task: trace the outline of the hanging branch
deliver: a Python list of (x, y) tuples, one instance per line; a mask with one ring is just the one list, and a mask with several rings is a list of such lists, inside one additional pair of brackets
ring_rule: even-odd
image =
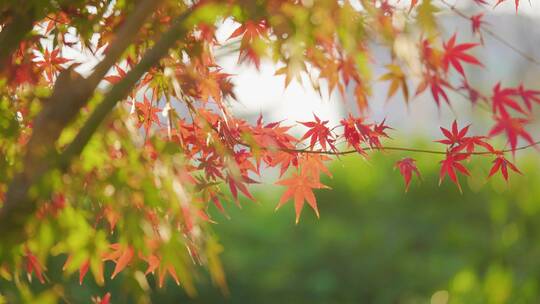
[(22, 229), (27, 219), (34, 211), (36, 207), (35, 199), (30, 197), (29, 192), (31, 187), (37, 183), (42, 177), (53, 168), (55, 154), (54, 145), (63, 130), (77, 115), (82, 107), (87, 104), (95, 89), (103, 77), (134, 39), (142, 26), (161, 1), (146, 0), (138, 3), (134, 11), (118, 30), (106, 56), (96, 67), (91, 75), (86, 80), (69, 68), (61, 73), (56, 82), (51, 96), (43, 109), (36, 118), (32, 135), (26, 147), (23, 170), (13, 178), (6, 194), (6, 199), (0, 211), (0, 229), (3, 233), (2, 237), (6, 240), (20, 242), (24, 240)]

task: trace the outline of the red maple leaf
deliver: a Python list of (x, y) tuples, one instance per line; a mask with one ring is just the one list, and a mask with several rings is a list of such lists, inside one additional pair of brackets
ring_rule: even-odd
[(492, 104), (492, 110), (494, 114), (500, 113), (503, 116), (509, 116), (508, 107), (523, 114), (526, 114), (522, 107), (512, 98), (518, 94), (517, 90), (513, 88), (506, 88), (502, 89), (500, 82), (495, 85), (493, 89)]
[(137, 127), (139, 128), (142, 126), (145, 130), (147, 135), (151, 127), (154, 123), (161, 125), (159, 119), (157, 115), (162, 109), (153, 106), (153, 104), (145, 95), (143, 101), (144, 102), (136, 102), (135, 105), (137, 109), (138, 119)]
[(108, 292), (102, 297), (92, 297), (92, 300), (94, 304), (110, 304), (111, 294), (112, 293)]
[(460, 192), (463, 192), (459, 182), (456, 173), (455, 169), (465, 175), (469, 176), (470, 174), (466, 167), (463, 166), (460, 162), (468, 158), (469, 154), (448, 152), (445, 159), (441, 161), (441, 168), (440, 172), (439, 185), (441, 184), (447, 174), (452, 181), (452, 182), (456, 184)]
[[(483, 20), (485, 14), (484, 13), (480, 13), (470, 17), (471, 25), (471, 29), (474, 35), (475, 34), (481, 34), (480, 30), (482, 25), (486, 23)], [(480, 0), (482, 1), (484, 0)]]
[(516, 92), (523, 100), (529, 111), (532, 111), (532, 103), (533, 101), (540, 104), (540, 91), (536, 90), (525, 89), (523, 85), (522, 84), (517, 88)]
[(463, 150), (464, 150), (468, 153), (471, 153), (475, 151), (476, 146), (480, 146), (484, 148), (488, 151), (493, 153), (495, 151), (493, 147), (493, 146), (484, 140), (484, 139), (488, 138), (484, 136), (470, 136), (472, 137), (468, 137), (464, 138), (462, 144), (458, 146), (453, 149), (453, 152), (457, 152)]
[(465, 126), (465, 127), (460, 130), (458, 128), (457, 122), (455, 119), (452, 124), (452, 126), (451, 131), (445, 128), (441, 127), (440, 128), (443, 134), (447, 139), (437, 140), (436, 142), (442, 143), (448, 145), (452, 147), (456, 145), (460, 145), (464, 142), (466, 138), (465, 136), (467, 133), (469, 129), (470, 125)]
[[(90, 264), (90, 260), (88, 259), (84, 261), (79, 268), (79, 284), (82, 285), (82, 283), (89, 269)], [(72, 260), (72, 255), (69, 255), (66, 260), (62, 269), (63, 270), (65, 271), (71, 262)]]
[(517, 167), (512, 163), (506, 159), (503, 155), (499, 155), (493, 162), (493, 165), (490, 171), (489, 176), (489, 177), (493, 176), (496, 172), (500, 170), (503, 177), (507, 182), (508, 180), (508, 168), (517, 173), (521, 174), (521, 173)]
[(105, 80), (112, 84), (115, 84), (125, 77), (127, 73), (122, 68), (117, 65), (116, 64), (115, 68), (118, 73), (118, 75), (111, 75), (104, 77), (104, 81)]
[(382, 145), (380, 139), (383, 138), (390, 138), (386, 132), (385, 130), (388, 129), (392, 129), (392, 128), (385, 124), (386, 119), (382, 119), (384, 120), (381, 123), (377, 124), (373, 124), (372, 129), (368, 134), (366, 137), (367, 137), (370, 147), (372, 148), (376, 147), (377, 148), (382, 148)]
[(401, 160), (396, 162), (395, 167), (399, 169), (400, 173), (403, 177), (405, 182), (405, 192), (408, 192), (412, 175), (414, 172), (418, 178), (421, 179), (421, 176), (419, 171), (416, 166), (415, 161), (414, 159), (410, 158), (404, 158)]
[(531, 135), (525, 130), (524, 125), (530, 121), (523, 118), (514, 118), (502, 115), (495, 117), (496, 123), (494, 127), (489, 131), (489, 136), (494, 136), (503, 132), (505, 132), (512, 151), (515, 154), (518, 138), (520, 137), (527, 141), (531, 145), (536, 145)]
[(50, 52), (46, 48), (43, 54), (43, 60), (36, 61), (36, 66), (44, 69), (47, 77), (47, 80), (52, 82), (54, 77), (58, 71), (63, 70), (62, 65), (72, 60), (65, 58), (60, 56), (60, 47)]
[(449, 98), (443, 88), (443, 87), (452, 88), (450, 84), (446, 81), (437, 76), (431, 76), (427, 75), (424, 80), (417, 88), (415, 95), (418, 95), (424, 91), (429, 86), (432, 94), (438, 107), (440, 107), (441, 98), (443, 98), (447, 104), (450, 104)]
[(27, 248), (26, 249), (26, 271), (28, 275), (28, 278), (31, 279), (31, 276), (34, 272), (37, 277), (40, 282), (40, 283), (44, 284), (45, 282), (44, 274), (43, 273), (45, 269), (39, 261), (37, 257)]
[(444, 71), (448, 71), (450, 63), (462, 76), (466, 77), (461, 62), (465, 62), (473, 65), (477, 65), (482, 66), (481, 62), (478, 59), (471, 55), (464, 52), (479, 45), (476, 43), (465, 43), (456, 45), (456, 33), (443, 45), (445, 51), (443, 57), (442, 63)]
[(361, 119), (355, 118), (349, 114), (349, 118), (341, 120), (341, 124), (344, 128), (343, 135), (348, 145), (354, 148), (357, 152), (363, 156), (366, 156), (367, 154), (364, 149), (360, 146), (364, 139), (363, 135), (359, 131), (357, 127), (357, 123), (361, 123)]
[(315, 122), (298, 122), (301, 124), (309, 128), (309, 129), (300, 140), (304, 140), (310, 137), (310, 149), (312, 150), (317, 142), (320, 144), (323, 150), (326, 150), (327, 145), (333, 150), (335, 150), (335, 146), (333, 144), (335, 140), (332, 135), (330, 129), (326, 126), (329, 122), (328, 120), (322, 121), (314, 114)]
[(301, 212), (305, 202), (306, 201), (315, 212), (318, 218), (319, 216), (319, 212), (317, 207), (315, 195), (313, 193), (313, 189), (330, 188), (317, 181), (315, 181), (310, 177), (301, 172), (300, 174), (294, 173), (291, 178), (279, 181), (275, 184), (286, 186), (287, 190), (283, 194), (276, 208), (276, 210), (286, 203), (291, 197), (294, 201), (296, 217), (296, 223), (299, 222)]
[[(515, 1), (515, 5), (516, 13), (518, 12), (519, 4), (519, 0), (515, 0), (514, 3)], [(503, 2), (507, 1), (505, 0), (498, 0), (494, 7), (495, 7), (502, 3)]]
[(479, 5), (488, 5), (488, 2), (485, 0), (474, 0), (475, 3)]
[(253, 201), (255, 201), (255, 199), (249, 191), (246, 185), (247, 184), (252, 184), (257, 182), (245, 175), (238, 177), (234, 177), (234, 175), (232, 174), (228, 174), (226, 180), (228, 184), (233, 197), (238, 204), (238, 190), (244, 194), (247, 197)]

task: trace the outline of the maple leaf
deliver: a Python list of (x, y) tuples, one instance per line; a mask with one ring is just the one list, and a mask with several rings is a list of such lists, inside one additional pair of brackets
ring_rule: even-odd
[(398, 65), (390, 64), (385, 67), (390, 71), (379, 78), (379, 79), (385, 81), (391, 81), (389, 89), (387, 95), (387, 99), (390, 99), (396, 93), (399, 88), (401, 88), (404, 98), (407, 103), (409, 99), (409, 91), (406, 80), (405, 75), (401, 69)]
[(301, 158), (300, 165), (302, 171), (302, 175), (311, 177), (315, 180), (319, 180), (321, 172), (330, 177), (332, 177), (332, 174), (324, 164), (324, 161), (328, 161), (332, 159), (326, 155), (318, 154), (305, 154), (303, 158)]
[(357, 84), (354, 90), (354, 94), (356, 103), (361, 113), (365, 113), (368, 109), (369, 104), (368, 101), (368, 97), (366, 89), (363, 85), (359, 84)]
[(234, 178), (232, 174), (228, 174), (226, 180), (229, 185), (229, 187), (234, 198), (237, 203), (238, 201), (238, 190), (239, 190), (247, 197), (253, 201), (255, 201), (255, 199), (252, 194), (251, 194), (247, 188), (246, 184), (251, 184), (256, 183), (255, 181), (248, 177), (247, 176), (235, 177)]
[(476, 43), (470, 43), (456, 44), (456, 33), (443, 45), (445, 51), (443, 57), (442, 63), (444, 71), (448, 71), (450, 63), (464, 78), (465, 74), (461, 62), (465, 62), (473, 65), (477, 65), (482, 66), (481, 62), (473, 56), (464, 52), (479, 45)]
[(459, 130), (456, 119), (452, 122), (452, 126), (451, 131), (445, 128), (441, 127), (440, 128), (443, 134), (446, 138), (446, 139), (439, 140), (435, 141), (437, 142), (448, 145), (452, 147), (456, 145), (461, 145), (464, 141), (466, 139), (465, 135), (466, 135), (469, 129), (470, 125), (465, 126), (465, 127), (460, 130)]
[(267, 40), (267, 36), (268, 26), (267, 21), (263, 19), (259, 21), (253, 21), (249, 20), (240, 25), (230, 36), (227, 40), (241, 36), (242, 36), (240, 48), (239, 61), (247, 59), (253, 62), (258, 69), (260, 65), (260, 57), (261, 53), (266, 49), (261, 47), (261, 41)]
[(108, 81), (109, 83), (114, 84), (118, 83), (121, 79), (125, 77), (128, 74), (122, 68), (117, 65), (115, 65), (115, 68), (118, 73), (118, 75), (111, 75), (104, 77), (104, 80)]
[(380, 139), (384, 137), (385, 138), (390, 138), (386, 132), (385, 130), (388, 129), (392, 129), (392, 128), (385, 124), (386, 119), (382, 119), (384, 120), (381, 123), (377, 124), (373, 124), (372, 129), (372, 130), (368, 132), (366, 137), (367, 137), (370, 147), (372, 148), (376, 147), (377, 148), (382, 148), (382, 145)]
[(137, 111), (138, 119), (137, 128), (143, 127), (147, 135), (151, 127), (154, 123), (160, 125), (161, 124), (157, 115), (162, 109), (153, 106), (152, 102), (145, 96), (144, 97), (143, 102), (136, 102), (135, 104)]
[(290, 63), (276, 70), (274, 74), (275, 76), (280, 75), (285, 75), (285, 86), (283, 87), (287, 88), (291, 81), (291, 80), (295, 79), (299, 84), (303, 84), (302, 83), (301, 73), (306, 71), (306, 67), (304, 62), (300, 62), (299, 64), (292, 64)]
[(329, 188), (328, 186), (324, 185), (317, 181), (312, 180), (309, 176), (307, 176), (302, 172), (299, 173), (294, 173), (291, 178), (279, 181), (275, 184), (286, 186), (287, 190), (283, 194), (276, 208), (276, 210), (285, 204), (291, 197), (294, 201), (296, 217), (295, 223), (299, 222), (301, 212), (305, 202), (306, 201), (315, 212), (318, 218), (319, 217), (319, 213), (316, 202), (316, 199), (313, 193), (313, 189)]
[(36, 61), (36, 66), (44, 69), (47, 77), (48, 81), (52, 82), (55, 75), (57, 71), (63, 70), (62, 64), (70, 62), (72, 60), (60, 56), (60, 48), (56, 48), (51, 52), (46, 48), (43, 54), (43, 60)]
[(43, 273), (45, 269), (34, 254), (32, 254), (30, 250), (27, 248), (25, 249), (26, 253), (26, 271), (28, 275), (29, 280), (31, 281), (31, 276), (34, 272), (37, 277), (40, 282), (40, 283), (44, 284), (45, 282), (44, 274)]
[[(517, 14), (519, 6), (519, 0), (515, 0), (514, 3), (515, 1), (515, 6), (516, 14)], [(508, 0), (498, 0), (496, 4), (493, 6), (495, 7), (504, 2)]]
[(298, 141), (296, 138), (287, 133), (291, 127), (287, 126), (282, 126), (280, 122), (274, 122), (264, 125), (261, 115), (257, 121), (257, 125), (253, 128), (249, 128), (245, 133), (248, 134), (253, 133), (252, 135), (255, 140), (258, 147), (263, 147), (267, 149), (274, 150), (275, 148), (292, 149), (294, 148), (294, 144)]
[(421, 4), (416, 8), (417, 14), (416, 19), (418, 23), (422, 29), (429, 33), (435, 33), (437, 30), (437, 22), (435, 17), (436, 13), (441, 10), (435, 5), (434, 5), (432, 0), (423, 0)]
[(500, 82), (495, 85), (493, 89), (492, 104), (492, 110), (494, 114), (500, 113), (503, 116), (509, 116), (509, 111), (508, 113), (507, 107), (508, 107), (523, 114), (526, 114), (522, 108), (512, 97), (518, 94), (517, 90), (512, 88), (501, 88)]
[(517, 94), (520, 95), (523, 100), (529, 111), (532, 111), (532, 101), (533, 101), (540, 104), (540, 96), (540, 91), (536, 90), (531, 90), (525, 89), (523, 85), (521, 85), (523, 84), (519, 85), (516, 91)]
[(105, 254), (103, 257), (103, 261), (107, 261), (109, 260), (113, 261), (116, 265), (110, 279), (113, 279), (119, 273), (130, 263), (133, 258), (134, 254), (134, 249), (130, 246), (124, 246), (119, 243), (109, 245), (113, 250), (109, 253)]
[(405, 192), (409, 192), (408, 191), (413, 173), (415, 173), (419, 180), (421, 177), (419, 170), (416, 168), (415, 160), (411, 158), (404, 158), (401, 160), (396, 162), (395, 167), (399, 169), (400, 173), (403, 177), (405, 182)]
[(455, 183), (461, 193), (462, 193), (462, 189), (457, 177), (455, 169), (465, 175), (469, 176), (470, 174), (466, 167), (463, 166), (460, 162), (468, 158), (470, 154), (448, 152), (445, 159), (441, 161), (441, 167), (439, 179), (439, 186), (444, 179), (447, 174), (453, 183)]
[(112, 293), (108, 292), (102, 297), (96, 296), (97, 297), (92, 297), (93, 303), (98, 304), (110, 304), (111, 294)]
[(81, 266), (79, 270), (79, 284), (82, 285), (83, 280), (87, 273), (89, 269), (90, 264), (90, 260), (86, 260)]
[(222, 172), (223, 162), (221, 158), (220, 158), (218, 154), (212, 153), (206, 157), (199, 159), (199, 164), (196, 169), (204, 170), (206, 177), (211, 180), (215, 180), (218, 178), (224, 178)]
[(350, 113), (347, 119), (342, 119), (340, 123), (344, 127), (343, 136), (347, 142), (347, 144), (355, 149), (359, 154), (363, 156), (367, 156), (367, 154), (363, 148), (359, 145), (364, 141), (364, 138), (357, 128), (357, 122), (359, 119), (354, 118)]
[(99, 304), (109, 304), (110, 302), (111, 295), (110, 292), (107, 292), (100, 302)]
[(443, 88), (444, 87), (451, 88), (451, 85), (445, 80), (441, 79), (437, 76), (427, 76), (424, 80), (417, 88), (415, 95), (418, 95), (424, 91), (429, 85), (432, 95), (435, 100), (438, 107), (440, 107), (441, 96), (447, 104), (450, 104), (449, 98)]
[(503, 155), (499, 155), (493, 162), (493, 165), (491, 169), (488, 177), (489, 177), (493, 176), (496, 172), (500, 170), (503, 177), (507, 182), (508, 180), (508, 168), (517, 173), (521, 174), (520, 170), (512, 163), (506, 159)]
[(339, 59), (338, 60), (339, 64), (338, 65), (338, 69), (341, 73), (345, 87), (349, 84), (350, 80), (354, 80), (356, 83), (360, 83), (361, 81), (360, 75), (359, 75), (356, 62), (352, 56), (343, 56)]
[(339, 82), (339, 66), (336, 61), (332, 59), (328, 59), (328, 60), (324, 62), (320, 71), (319, 78), (326, 80), (328, 85), (328, 92), (330, 95), (333, 91), (337, 86), (343, 96), (344, 92), (343, 84)]
[(487, 138), (483, 136), (475, 136), (467, 137), (466, 135), (469, 129), (470, 125), (468, 125), (460, 130), (459, 129), (456, 121), (454, 120), (451, 130), (440, 128), (444, 135), (445, 135), (446, 139), (439, 140), (435, 141), (441, 143), (448, 145), (451, 149), (449, 150), (452, 152), (459, 152), (465, 149), (469, 153), (474, 152), (476, 146), (481, 146), (485, 148), (488, 152), (494, 152), (494, 148), (488, 143), (483, 139)]
[(260, 36), (265, 36), (268, 29), (268, 25), (264, 19), (257, 22), (249, 20), (242, 24), (237, 28), (233, 32), (227, 39), (228, 40), (241, 36), (244, 38), (241, 39), (251, 40)]
[(502, 115), (495, 117), (496, 123), (494, 127), (490, 131), (488, 136), (494, 136), (499, 134), (505, 132), (513, 154), (515, 153), (517, 145), (518, 138), (521, 137), (531, 145), (536, 145), (531, 135), (525, 130), (524, 125), (530, 122), (529, 120), (522, 118), (514, 118), (507, 116)]
[(488, 138), (484, 136), (470, 136), (472, 137), (468, 137), (464, 138), (462, 143), (458, 146), (453, 149), (453, 152), (457, 152), (463, 150), (465, 150), (467, 153), (471, 153), (475, 151), (476, 146), (480, 146), (484, 148), (489, 152), (495, 152), (495, 149), (487, 142), (484, 139)]
[(147, 262), (148, 266), (145, 275), (150, 273), (154, 274), (157, 269), (158, 273), (158, 285), (161, 289), (163, 287), (166, 275), (169, 274), (175, 281), (177, 285), (180, 285), (180, 280), (179, 282), (178, 276), (173, 266), (174, 265), (162, 265), (161, 259), (157, 255), (151, 254), (148, 256), (142, 258)]
[(271, 167), (275, 167), (280, 166), (280, 178), (287, 171), (290, 166), (298, 167), (298, 153), (293, 153), (287, 152), (279, 151), (273, 154), (266, 157), (267, 161), (265, 162)]
[(300, 140), (304, 140), (310, 137), (310, 149), (312, 150), (317, 142), (320, 144), (323, 150), (326, 150), (327, 144), (333, 150), (335, 150), (335, 146), (333, 144), (335, 140), (332, 135), (331, 131), (326, 125), (328, 124), (329, 120), (322, 121), (314, 114), (315, 122), (298, 122), (301, 124), (309, 128), (309, 129)]
[[(79, 284), (82, 285), (82, 283), (89, 269), (90, 264), (90, 260), (88, 259), (84, 261), (79, 268)], [(63, 270), (65, 271), (72, 260), (72, 255), (69, 255), (66, 260), (62, 269)]]
[[(483, 20), (485, 13), (478, 13), (480, 14), (472, 15), (470, 18), (471, 26), (471, 30), (473, 34), (479, 34), (481, 39), (482, 44), (483, 44), (483, 40), (481, 30), (482, 25), (486, 24), (485, 23)], [(484, 0), (480, 0), (482, 1)]]
[(485, 0), (474, 0), (475, 3), (481, 6), (484, 5), (488, 5), (488, 2)]

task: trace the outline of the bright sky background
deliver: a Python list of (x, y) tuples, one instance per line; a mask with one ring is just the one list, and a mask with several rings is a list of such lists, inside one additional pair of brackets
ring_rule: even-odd
[[(337, 91), (331, 97), (326, 94), (321, 98), (310, 86), (308, 81), (304, 81), (304, 86), (293, 80), (288, 88), (284, 90), (284, 76), (273, 76), (278, 67), (269, 62), (263, 62), (259, 71), (250, 66), (237, 64), (237, 54), (220, 58), (219, 62), (227, 73), (234, 74), (235, 90), (239, 103), (233, 103), (233, 110), (239, 115), (250, 118), (264, 112), (266, 121), (288, 120), (289, 122), (311, 120), (315, 112), (321, 119), (330, 120), (332, 124), (338, 124), (341, 117), (346, 114), (345, 106)], [(469, 102), (458, 96), (450, 94), (453, 110), (444, 104), (439, 110), (429, 93), (425, 93), (413, 99), (408, 109), (398, 91), (398, 95), (386, 103), (386, 95), (388, 84), (380, 83), (374, 87), (371, 99), (371, 116), (376, 122), (386, 118), (389, 124), (402, 132), (413, 132), (431, 136), (438, 136), (438, 126), (450, 124), (455, 117), (454, 113), (459, 113), (460, 123), (469, 123), (475, 114)], [(523, 28), (529, 31), (535, 30), (523, 21), (533, 18), (538, 20), (540, 16), (540, 0), (531, 0), (531, 4), (525, 0), (521, 0), (519, 15), (515, 14), (514, 0), (507, 0), (494, 9), (482, 9), (487, 12), (486, 18), (492, 28), (517, 46), (525, 42), (533, 45), (533, 51), (540, 42), (524, 41)], [(516, 76), (515, 63), (524, 62), (521, 58), (497, 42), (486, 37), (486, 45), (475, 54), (482, 54), (481, 61), (485, 63), (486, 68), (471, 76), (486, 78), (485, 82), (505, 81), (505, 77), (515, 81)], [(453, 13), (442, 13), (441, 20), (448, 33), (458, 32), (458, 40), (467, 41), (476, 41), (470, 34), (470, 24), (459, 18), (451, 18)], [(77, 70), (86, 75), (95, 64), (101, 60), (102, 55), (82, 54), (68, 50), (63, 55), (68, 58), (73, 58), (79, 62), (85, 62)], [(229, 20), (220, 27), (217, 34), (219, 41), (224, 42), (238, 25)], [(478, 7), (471, 0), (447, 0), (462, 9)], [(375, 78), (383, 74), (385, 70), (379, 69), (372, 71)], [(512, 25), (508, 24), (501, 24), (499, 17), (512, 21)], [(410, 1), (402, 0), (399, 5), (409, 7)], [(534, 35), (529, 32), (530, 37), (540, 36), (540, 29)], [(417, 83), (410, 88), (412, 94)], [(380, 61), (378, 67), (388, 62)], [(538, 22), (534, 28), (540, 27)], [(489, 0), (493, 4), (496, 0)], [(502, 56), (505, 60), (501, 61)]]

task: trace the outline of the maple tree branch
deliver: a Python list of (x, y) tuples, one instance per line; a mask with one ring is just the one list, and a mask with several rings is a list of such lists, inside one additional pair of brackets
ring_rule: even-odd
[[(276, 147), (264, 147), (258, 146), (256, 147), (237, 138), (232, 138), (236, 143), (251, 149), (258, 148), (256, 149), (279, 151), (293, 153), (318, 154), (339, 156), (340, 155), (355, 154), (359, 152), (356, 150), (335, 151), (325, 150), (310, 150), (309, 148), (299, 149), (292, 149)], [(446, 155), (447, 151), (403, 147), (387, 146), (371, 147), (363, 147), (364, 150), (391, 151), (402, 151), (416, 153), (420, 153), (442, 155)], [(540, 145), (540, 140), (533, 143), (512, 149), (494, 150), (498, 153), (508, 153), (523, 150)], [(464, 154), (469, 155), (493, 155), (496, 153), (489, 151), (485, 151), (481, 152), (457, 152), (456, 155)], [(204, 117), (200, 116), (215, 133), (220, 134), (219, 130), (210, 124)], [(188, 108), (191, 112), (192, 105), (188, 103)], [(198, 114), (195, 111), (194, 114)], [(337, 126), (333, 128), (339, 127)]]
[[(447, 154), (447, 152), (438, 150), (422, 149), (404, 147), (384, 146), (379, 147), (366, 147), (365, 150), (392, 151), (403, 151), (417, 153), (445, 155)], [(274, 150), (286, 152), (297, 153), (319, 154), (330, 155), (339, 155), (354, 154), (359, 152), (357, 150), (331, 151), (314, 150), (300, 149), (293, 149), (275, 148)], [(459, 152), (454, 154), (481, 155), (492, 155), (495, 153), (488, 151), (481, 152), (473, 152), (469, 153), (465, 152)], [(536, 141), (536, 142), (516, 148), (515, 151), (524, 150), (535, 146), (540, 145), (540, 141)], [(506, 153), (512, 152), (515, 150), (509, 149), (505, 149), (497, 152)], [(244, 143), (240, 143), (246, 146), (251, 147), (251, 145)], [(265, 149), (269, 150), (271, 148), (258, 147), (261, 149)]]
[(140, 2), (140, 3), (135, 10), (129, 17), (115, 35), (115, 38), (108, 48), (106, 57), (96, 65), (92, 74), (87, 78), (93, 83), (98, 84), (103, 78), (108, 71), (117, 61), (127, 47), (131, 44), (142, 25), (146, 19), (158, 6), (163, 0), (145, 0)]
[(29, 194), (31, 188), (39, 182), (44, 175), (55, 167), (57, 154), (54, 147), (57, 140), (64, 129), (78, 114), (80, 110), (89, 100), (100, 81), (99, 76), (103, 77), (110, 67), (116, 62), (123, 52), (135, 38), (140, 29), (153, 12), (159, 1), (151, 0), (139, 1), (133, 12), (119, 29), (116, 36), (103, 60), (96, 68), (89, 78), (84, 79), (70, 67), (59, 75), (55, 83), (52, 94), (44, 104), (43, 108), (34, 121), (33, 132), (26, 147), (26, 152), (23, 158), (23, 170), (15, 176), (9, 186), (5, 197), (5, 201), (0, 210), (0, 236), (7, 246), (25, 241), (24, 226), (28, 218), (36, 210), (36, 198)]
[(188, 9), (175, 19), (170, 29), (164, 33), (158, 42), (146, 53), (138, 64), (131, 70), (115, 85), (111, 89), (105, 96), (102, 102), (95, 109), (73, 140), (67, 147), (59, 157), (59, 166), (65, 170), (72, 159), (76, 156), (80, 154), (94, 133), (106, 117), (118, 102), (127, 96), (132, 88), (137, 82), (148, 70), (159, 62), (182, 36), (183, 37), (187, 31), (184, 22), (193, 12), (193, 9)]
[[(480, 25), (480, 29), (490, 36), (504, 45), (528, 61), (537, 65), (540, 65), (540, 61), (515, 46), (498, 34), (490, 29), (484, 26)], [(470, 21), (471, 17), (467, 15), (445, 0), (438, 0), (446, 6), (457, 15), (461, 17)]]

